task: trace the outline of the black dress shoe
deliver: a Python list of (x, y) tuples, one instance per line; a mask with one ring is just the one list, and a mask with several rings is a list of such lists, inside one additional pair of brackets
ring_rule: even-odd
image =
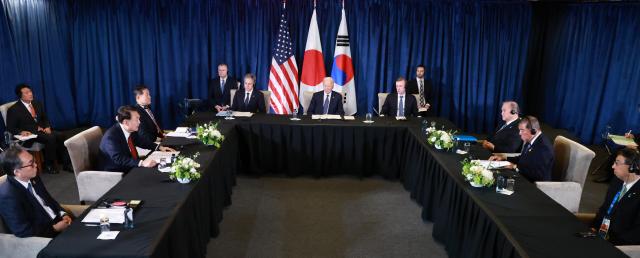
[(44, 171), (45, 173), (52, 174), (57, 174), (58, 172), (54, 167), (50, 165), (46, 165)]

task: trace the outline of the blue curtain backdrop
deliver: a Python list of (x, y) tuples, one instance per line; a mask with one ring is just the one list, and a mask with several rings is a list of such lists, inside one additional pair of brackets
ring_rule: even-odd
[[(434, 111), (472, 132), (488, 132), (498, 123), (500, 102), (508, 98), (525, 102), (525, 112), (541, 116), (544, 121), (554, 126), (568, 128), (586, 141), (597, 139), (597, 132), (604, 124), (611, 123), (638, 128), (638, 110), (621, 105), (619, 94), (637, 104), (639, 80), (638, 36), (638, 4), (583, 5), (561, 4), (552, 5), (534, 4), (524, 1), (492, 1), (346, 0), (345, 6), (353, 56), (359, 113), (370, 112), (377, 102), (377, 92), (390, 92), (397, 76), (414, 77), (417, 63), (427, 66), (427, 77), (434, 82)], [(281, 8), (280, 0), (150, 0), (130, 1), (2, 0), (0, 12), (0, 91), (0, 102), (14, 101), (13, 88), (19, 82), (31, 83), (38, 99), (43, 100), (55, 128), (67, 128), (82, 125), (111, 125), (116, 107), (133, 102), (132, 87), (143, 82), (150, 87), (156, 112), (165, 128), (175, 127), (183, 118), (176, 104), (185, 97), (206, 98), (206, 80), (216, 75), (218, 62), (228, 63), (232, 76), (239, 77), (248, 72), (257, 74), (257, 88), (267, 89), (272, 42), (275, 37)], [(326, 69), (330, 71), (342, 4), (340, 0), (320, 0), (316, 6)], [(289, 0), (286, 12), (300, 70), (313, 4), (313, 0)], [(570, 112), (587, 109), (591, 107), (593, 112)]]

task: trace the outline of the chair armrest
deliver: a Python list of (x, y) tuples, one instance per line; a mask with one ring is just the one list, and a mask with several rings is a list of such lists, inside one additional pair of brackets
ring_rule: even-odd
[(582, 188), (580, 184), (575, 182), (536, 182), (536, 186), (542, 191), (555, 201), (564, 207), (571, 212), (574, 213), (578, 212), (579, 208), (580, 201), (582, 193)]
[(45, 247), (46, 247), (51, 240), (51, 238), (33, 237), (19, 238), (11, 234), (0, 234), (0, 257), (5, 257), (9, 258), (18, 257), (37, 257), (37, 254)]
[(624, 246), (616, 246), (617, 248), (627, 255), (632, 258), (640, 258), (640, 245), (626, 245)]
[(77, 175), (76, 179), (78, 187), (79, 197), (80, 201), (90, 201), (95, 202), (103, 195), (114, 186), (122, 179), (123, 173), (119, 172), (99, 171), (83, 171)]
[(63, 209), (66, 213), (71, 215), (72, 218), (76, 218), (80, 216), (89, 206), (90, 205), (73, 205), (61, 204), (61, 205)]

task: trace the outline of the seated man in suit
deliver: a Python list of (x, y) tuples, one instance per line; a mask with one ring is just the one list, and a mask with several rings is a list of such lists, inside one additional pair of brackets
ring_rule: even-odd
[(405, 89), (406, 81), (404, 77), (399, 77), (395, 82), (396, 92), (390, 93), (385, 100), (381, 111), (381, 115), (396, 117), (406, 117), (417, 116), (418, 112), (416, 100), (414, 96), (410, 94), (406, 94)]
[(44, 144), (44, 155), (45, 163), (44, 171), (48, 173), (58, 173), (54, 166), (56, 160), (63, 162), (63, 169), (73, 173), (67, 151), (62, 143), (62, 136), (58, 133), (53, 131), (47, 116), (44, 110), (42, 103), (35, 101), (31, 87), (25, 84), (21, 84), (16, 87), (15, 92), (19, 101), (8, 109), (6, 119), (7, 130), (15, 135), (19, 134), (23, 136), (28, 136), (33, 134), (37, 135), (37, 138), (25, 142), (23, 146), (27, 147), (31, 147), (34, 142), (38, 142)]
[(430, 105), (432, 90), (432, 86), (431, 81), (424, 78), (425, 72), (425, 66), (421, 64), (416, 67), (416, 78), (412, 79), (407, 82), (406, 91), (409, 94), (418, 94), (421, 96), (418, 100), (419, 105), (421, 109), (426, 109), (425, 111), (421, 111), (420, 114), (422, 117), (426, 116)]
[(518, 153), (523, 144), (522, 140), (520, 139), (518, 125), (520, 121), (518, 104), (514, 101), (506, 101), (502, 103), (501, 116), (504, 123), (497, 129), (495, 133), (482, 143), (482, 147), (495, 153)]
[(530, 116), (526, 116), (518, 123), (519, 133), (521, 138), (525, 144), (522, 149), (520, 157), (511, 157), (507, 158), (502, 156), (493, 155), (488, 160), (507, 160), (512, 163), (508, 168), (514, 169), (530, 181), (547, 181), (551, 180), (551, 172), (553, 164), (554, 155), (552, 146), (547, 138), (543, 135), (537, 118)]
[(3, 170), (7, 175), (7, 181), (0, 185), (0, 216), (6, 225), (9, 231), (18, 237), (32, 237), (32, 236), (53, 238), (58, 234), (66, 229), (72, 223), (72, 218), (64, 212), (60, 204), (51, 197), (41, 180), (37, 175), (37, 165), (34, 161), (33, 156), (28, 152), (18, 147), (11, 147), (0, 155), (0, 162)]
[(237, 89), (237, 81), (232, 77), (228, 77), (228, 67), (225, 63), (218, 64), (218, 76), (209, 81), (208, 97), (209, 107), (213, 105), (218, 112), (226, 110), (229, 106), (230, 102), (230, 89)]
[(118, 110), (116, 117), (118, 122), (106, 131), (99, 146), (100, 156), (99, 164), (100, 170), (120, 172), (128, 173), (132, 168), (139, 167), (154, 167), (157, 163), (152, 160), (141, 160), (137, 152), (136, 147), (153, 150), (157, 148), (161, 151), (176, 151), (168, 147), (160, 146), (138, 135), (137, 133), (140, 123), (140, 116), (136, 108), (131, 106), (121, 106)]
[(612, 166), (614, 171), (615, 177), (610, 184), (604, 201), (598, 211), (592, 225), (592, 230), (598, 232), (599, 235), (615, 245), (636, 245), (640, 244), (640, 184), (636, 184), (640, 178), (640, 169), (639, 165), (640, 161), (640, 156), (636, 150), (628, 148), (617, 151), (615, 162)]
[(309, 109), (306, 113), (311, 115), (316, 114), (331, 114), (344, 115), (342, 95), (334, 91), (333, 92), (334, 82), (331, 77), (325, 77), (323, 81), (324, 90), (314, 93), (309, 105)]
[(139, 85), (134, 89), (134, 93), (136, 101), (136, 105), (135, 106), (140, 116), (140, 125), (138, 131), (138, 135), (143, 138), (150, 142), (155, 142), (159, 138), (164, 138), (164, 135), (158, 121), (150, 108), (151, 100), (149, 89), (144, 85)]
[(234, 111), (248, 112), (257, 113), (266, 113), (265, 103), (263, 94), (258, 90), (254, 90), (255, 82), (255, 75), (249, 73), (244, 76), (244, 86), (242, 90), (237, 91), (234, 97), (233, 104), (230, 109)]

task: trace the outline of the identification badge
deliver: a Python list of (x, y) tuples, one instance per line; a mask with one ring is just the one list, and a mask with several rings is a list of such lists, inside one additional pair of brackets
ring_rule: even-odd
[(606, 240), (608, 239), (608, 232), (610, 224), (610, 220), (608, 217), (604, 217), (606, 218), (603, 218), (602, 223), (598, 232), (598, 235), (602, 238)]

